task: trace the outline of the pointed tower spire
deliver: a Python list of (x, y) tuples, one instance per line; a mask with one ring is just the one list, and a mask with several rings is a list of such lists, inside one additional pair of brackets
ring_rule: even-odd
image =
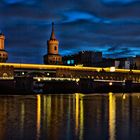
[(50, 40), (56, 40), (54, 30), (54, 22), (52, 22), (52, 32), (51, 33)]
[(44, 55), (44, 63), (47, 64), (54, 64), (52, 65), (57, 64), (62, 64), (62, 57), (63, 56), (59, 55), (59, 41), (56, 39), (54, 31), (54, 23), (52, 23), (52, 30), (51, 35), (49, 40), (47, 40), (47, 53), (48, 54)]

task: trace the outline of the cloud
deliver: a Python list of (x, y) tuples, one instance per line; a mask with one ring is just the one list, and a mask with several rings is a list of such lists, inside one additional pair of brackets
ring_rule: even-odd
[(102, 0), (103, 3), (111, 5), (109, 4), (113, 5), (117, 5), (115, 4), (121, 5), (125, 5), (134, 3), (138, 3), (138, 0)]
[(16, 58), (23, 58), (22, 62), (43, 63), (43, 55), (47, 52), (47, 48), (46, 43), (50, 36), (51, 28), (51, 22), (54, 21), (55, 23), (55, 31), (56, 37), (60, 42), (60, 46), (59, 50), (60, 54), (65, 55), (75, 53), (79, 51), (84, 50), (103, 51), (104, 56), (116, 57), (127, 56), (133, 56), (139, 53), (140, 39), (140, 4), (135, 0), (86, 0), (88, 1), (82, 0), (78, 1), (62, 0), (57, 1), (57, 0), (48, 1), (44, 0), (41, 1), (37, 0), (3, 0), (0, 4), (0, 10), (1, 8), (0, 17), (0, 28), (4, 33), (6, 37), (5, 45), (5, 49), (9, 52), (9, 62), (15, 62), (20, 60)]
[(33, 4), (37, 1), (35, 0), (3, 0), (4, 3), (11, 5), (12, 3), (12, 5), (15, 4)]

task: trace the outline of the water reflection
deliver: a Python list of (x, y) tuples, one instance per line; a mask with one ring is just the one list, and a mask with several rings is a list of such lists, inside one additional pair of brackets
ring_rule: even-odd
[[(44, 122), (43, 120), (44, 124), (44, 133), (46, 130), (48, 132), (48, 136), (50, 134), (51, 130), (50, 131), (51, 127), (51, 96), (50, 95), (48, 96), (42, 96), (44, 97), (44, 101), (47, 103), (43, 105), (46, 105), (44, 107), (45, 111), (44, 116)], [(46, 123), (47, 125), (47, 130), (46, 129)]]
[(21, 102), (21, 113), (20, 120), (21, 118), (20, 123), (20, 128), (21, 132), (20, 130), (21, 139), (23, 139), (24, 135), (23, 137), (24, 130), (25, 116), (25, 106), (24, 102)]
[(3, 139), (26, 140), (28, 139), (33, 140), (46, 140), (44, 139), (51, 140), (86, 140), (84, 139), (90, 140), (94, 139), (95, 140), (126, 140), (124, 139), (131, 140), (133, 139), (138, 140), (140, 139), (139, 128), (140, 130), (140, 93), (136, 94), (115, 94), (111, 93), (107, 94), (86, 94), (74, 93), (76, 94), (58, 95), (40, 95), (4, 96), (0, 96), (0, 139), (5, 140)]
[(75, 119), (76, 123), (75, 130), (76, 135), (78, 135), (79, 125), (79, 94), (77, 94), (79, 93), (75, 94), (76, 105), (75, 110), (75, 116), (76, 114)]
[(76, 103), (74, 104), (76, 104), (75, 109), (75, 116), (76, 114), (75, 119), (75, 133), (79, 140), (83, 140), (83, 134), (84, 120), (84, 113), (83, 104), (83, 100), (82, 96), (83, 98), (82, 94), (80, 94), (76, 93), (75, 96)]
[(41, 127), (40, 129), (41, 125), (41, 99), (40, 95), (37, 95), (37, 137), (36, 135), (37, 140), (41, 139), (40, 138), (40, 131)]
[(83, 136), (84, 126), (84, 114), (83, 101), (83, 97), (80, 101), (80, 125), (79, 129), (80, 129), (79, 135), (79, 139), (82, 140), (83, 140)]
[(109, 139), (111, 140), (115, 140), (116, 138), (115, 139), (116, 127), (116, 107), (115, 100), (116, 96), (114, 95), (112, 94), (114, 93), (109, 93), (109, 137), (110, 135)]

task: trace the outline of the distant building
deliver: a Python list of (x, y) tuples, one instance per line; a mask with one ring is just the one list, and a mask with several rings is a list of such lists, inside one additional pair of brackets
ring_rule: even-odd
[(119, 60), (115, 60), (115, 68), (124, 69), (130, 69), (130, 61), (126, 60), (121, 61)]
[(131, 69), (132, 63), (129, 58), (118, 58), (114, 59), (108, 58), (109, 59), (105, 58), (104, 58), (102, 62), (100, 63), (100, 67), (114, 67), (118, 69)]
[(115, 67), (121, 69), (135, 69), (134, 62), (134, 58), (132, 57), (128, 57), (126, 58), (121, 58), (115, 59)]
[(3, 33), (0, 33), (0, 62), (6, 62), (8, 58), (8, 53), (5, 51), (4, 44), (5, 37)]
[(47, 42), (47, 48), (48, 46), (47, 53), (48, 54), (44, 55), (44, 64), (52, 64), (53, 65), (58, 64), (62, 64), (62, 57), (63, 56), (59, 55), (58, 51), (59, 47), (58, 49), (59, 42), (56, 38), (55, 36), (54, 29), (54, 23), (52, 23), (52, 30), (50, 38)]
[(130, 62), (131, 61), (127, 60), (127, 58), (118, 58), (113, 60), (115, 60), (115, 68), (122, 69), (130, 69)]
[(114, 59), (110, 58), (102, 58), (102, 61), (100, 61), (94, 64), (95, 67), (103, 67), (101, 68), (110, 67), (114, 67), (118, 69), (136, 69), (135, 65), (134, 64), (134, 58), (133, 57), (129, 57), (127, 58), (118, 58)]
[(98, 63), (102, 61), (102, 52), (88, 51), (81, 51), (77, 54), (76, 54), (65, 56), (63, 58), (63, 64), (68, 65), (75, 65), (90, 66), (94, 66), (98, 64)]
[(110, 58), (102, 58), (102, 61), (96, 64), (96, 67), (103, 67), (101, 68), (110, 67), (114, 67), (115, 65), (115, 60)]
[(134, 59), (134, 66), (137, 68), (135, 69), (140, 69), (140, 56), (137, 55)]
[(71, 55), (63, 56), (62, 60), (64, 65), (68, 65), (72, 66), (77, 64), (78, 60), (77, 59), (77, 54), (75, 54)]

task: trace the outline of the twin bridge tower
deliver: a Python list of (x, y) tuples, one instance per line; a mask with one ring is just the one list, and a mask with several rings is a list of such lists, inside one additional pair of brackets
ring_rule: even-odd
[(48, 54), (44, 55), (44, 64), (54, 64), (52, 65), (62, 64), (62, 57), (63, 56), (59, 55), (59, 50), (58, 52), (59, 46), (58, 48), (59, 45), (59, 41), (56, 39), (55, 34), (54, 27), (54, 23), (52, 23), (52, 31), (50, 37), (50, 38), (47, 42), (47, 53)]
[[(47, 53), (48, 54), (44, 55), (44, 64), (48, 64), (57, 65), (62, 64), (62, 57), (63, 56), (59, 55), (59, 41), (56, 39), (55, 34), (54, 27), (54, 23), (52, 23), (52, 29), (51, 33), (50, 38), (47, 42)], [(0, 33), (0, 62), (6, 62), (8, 58), (8, 54), (6, 50), (5, 52), (4, 40), (5, 42), (5, 37), (3, 33)]]
[(5, 50), (4, 41), (5, 41), (5, 37), (3, 33), (0, 33), (0, 62), (6, 62), (8, 58), (8, 54)]

